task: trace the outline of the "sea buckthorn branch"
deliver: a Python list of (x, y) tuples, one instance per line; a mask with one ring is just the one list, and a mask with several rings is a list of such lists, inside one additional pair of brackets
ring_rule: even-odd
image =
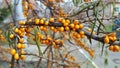
[[(104, 43), (104, 36), (99, 36), (94, 34), (91, 36), (91, 32), (88, 31), (84, 29), (82, 29), (85, 33), (85, 35), (89, 37), (90, 35), (91, 37), (93, 39), (99, 41), (103, 43)], [(57, 22), (51, 22), (53, 23), (49, 23), (48, 26), (60, 27), (65, 26), (61, 23)], [(34, 22), (30, 22), (32, 23), (28, 23), (24, 24), (27, 26), (27, 25), (31, 26), (30, 25), (40, 26), (44, 26), (44, 24), (34, 24)], [(116, 44), (120, 45), (119, 41), (115, 40), (117, 41), (112, 42), (114, 41), (109, 42), (109, 44)], [(80, 30), (75, 30), (78, 32), (80, 32)], [(68, 26), (70, 27), (69, 24)]]

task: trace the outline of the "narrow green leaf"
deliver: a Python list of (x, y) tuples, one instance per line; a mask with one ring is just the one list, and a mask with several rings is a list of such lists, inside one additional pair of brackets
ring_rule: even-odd
[(34, 28), (35, 37), (35, 41), (38, 48), (39, 54), (40, 55), (42, 55), (42, 51), (40, 45), (40, 40), (41, 39), (37, 38), (37, 28)]
[(108, 65), (108, 59), (106, 57), (104, 60), (104, 64), (107, 65)]

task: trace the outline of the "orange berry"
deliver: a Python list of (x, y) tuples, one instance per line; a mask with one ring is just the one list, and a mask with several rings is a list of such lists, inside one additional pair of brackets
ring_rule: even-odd
[(23, 43), (24, 42), (24, 38), (20, 38), (19, 41), (21, 43)]
[(88, 28), (87, 31), (90, 32), (93, 30), (90, 28)]
[(15, 27), (14, 32), (18, 33), (19, 29), (17, 27), (16, 29)]
[(11, 49), (10, 53), (11, 55), (15, 55), (16, 54), (16, 50), (15, 49)]
[(18, 43), (17, 46), (18, 49), (21, 49), (22, 48), (22, 44), (20, 43)]
[(25, 51), (23, 50), (22, 49), (20, 53), (22, 54), (25, 54)]
[(14, 34), (10, 34), (9, 38), (10, 37), (12, 40), (14, 38)]
[(22, 33), (21, 30), (18, 30), (18, 34), (20, 35)]
[(44, 26), (40, 26), (40, 30), (44, 30)]
[(54, 22), (54, 18), (50, 18), (49, 20), (50, 22)]
[(46, 37), (47, 40), (52, 41), (52, 38), (49, 36)]
[(80, 35), (84, 35), (84, 31), (80, 31)]
[(110, 42), (108, 36), (107, 36), (104, 38), (104, 42), (107, 44)]
[(61, 22), (63, 18), (58, 18), (57, 21), (60, 22)]
[(84, 38), (85, 36), (86, 35), (81, 35), (81, 38)]
[(83, 24), (79, 24), (79, 28), (82, 29), (84, 27)]
[(77, 59), (73, 56), (71, 56), (71, 59), (74, 61)]
[(20, 21), (19, 24), (21, 25), (25, 25), (27, 23), (24, 21)]
[(53, 29), (53, 30), (56, 34), (57, 30), (57, 29)]
[(47, 31), (47, 27), (43, 27), (43, 31)]
[(61, 23), (66, 23), (65, 18), (64, 20), (63, 18)]
[(44, 20), (42, 18), (39, 23), (42, 24), (44, 24)]
[(75, 29), (79, 29), (79, 25), (75, 25)]
[(70, 24), (70, 27), (73, 28), (74, 28), (74, 24)]
[(74, 23), (75, 25), (79, 23), (79, 21), (78, 20), (74, 20)]
[(14, 59), (17, 60), (19, 59), (19, 56), (17, 52), (14, 56)]
[(45, 40), (45, 43), (48, 44), (50, 43), (49, 40)]
[(30, 33), (31, 29), (30, 28), (26, 28), (26, 32), (29, 33)]
[(47, 0), (50, 2), (54, 2), (54, 0)]
[(25, 55), (20, 55), (20, 59), (23, 60), (25, 60)]
[(23, 44), (22, 43), (21, 48), (26, 48), (26, 46), (27, 45)]
[(66, 25), (65, 30), (68, 31), (69, 29), (68, 25), (67, 27)]
[(64, 26), (68, 26), (68, 23), (63, 23)]
[(47, 20), (45, 23), (46, 27), (49, 23)]
[(62, 32), (64, 31), (64, 27), (60, 27), (59, 31)]
[(57, 44), (54, 42), (52, 42), (53, 47), (55, 45)]
[(25, 32), (25, 28), (21, 27), (20, 30), (21, 32)]
[(44, 39), (44, 36), (43, 35), (39, 35), (40, 39)]
[(120, 47), (118, 45), (114, 45), (113, 47), (113, 51), (116, 52), (120, 51)]
[(52, 26), (49, 28), (52, 30), (56, 29)]
[(39, 24), (39, 19), (35, 19), (35, 24)]
[(84, 2), (88, 2), (90, 0), (84, 0)]
[(70, 22), (71, 21), (67, 19), (67, 20), (64, 21), (69, 24)]
[(111, 45), (110, 47), (109, 45), (109, 50), (112, 51), (113, 51), (113, 45)]
[(81, 35), (77, 34), (76, 33), (76, 38), (81, 38)]
[(41, 44), (45, 44), (45, 40), (41, 40)]
[(115, 37), (113, 37), (113, 41), (116, 41), (118, 39)]

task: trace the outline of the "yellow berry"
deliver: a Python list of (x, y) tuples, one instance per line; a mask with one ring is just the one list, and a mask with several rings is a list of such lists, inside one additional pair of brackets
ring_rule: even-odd
[(15, 55), (16, 54), (16, 50), (15, 49), (11, 49), (10, 53), (11, 55)]
[(39, 23), (42, 24), (44, 24), (44, 20), (42, 18)]
[(23, 50), (22, 49), (20, 53), (22, 54), (25, 54), (25, 51)]
[(60, 27), (59, 31), (62, 32), (64, 31), (64, 27)]
[(25, 55), (20, 55), (20, 59), (23, 60), (25, 60)]
[(120, 47), (118, 45), (114, 45), (113, 47), (113, 51), (116, 52), (120, 51)]
[(10, 36), (9, 36), (11, 39), (14, 38), (14, 34), (10, 34)]
[(45, 23), (46, 27), (49, 23), (47, 20)]
[(113, 45), (111, 45), (110, 47), (109, 45), (109, 50), (112, 51), (113, 51)]
[(68, 25), (67, 27), (66, 25), (65, 30), (68, 31), (69, 29)]
[(23, 43), (24, 42), (24, 38), (20, 38), (19, 41), (21, 43)]
[(83, 24), (79, 24), (79, 28), (82, 29), (84, 27)]
[(17, 52), (14, 56), (14, 59), (17, 60), (19, 59), (19, 54)]
[(58, 18), (57, 21), (60, 22), (61, 22), (63, 18)]
[(80, 31), (80, 35), (84, 35), (84, 31)]
[(79, 21), (78, 20), (74, 20), (74, 23), (75, 25), (79, 23)]
[(22, 44), (20, 43), (18, 43), (17, 46), (18, 49), (21, 49), (22, 48)]
[(74, 28), (74, 24), (70, 24), (70, 27), (73, 28)]
[(104, 42), (107, 44), (110, 42), (108, 36), (107, 36), (104, 38)]
[(18, 33), (19, 29), (17, 27), (16, 29), (15, 27), (14, 32)]
[(71, 21), (67, 19), (65, 22), (69, 24), (70, 22)]
[(35, 24), (39, 24), (39, 19), (35, 19)]
[(19, 24), (22, 25), (26, 24), (26, 22), (24, 21), (20, 21)]
[(54, 22), (54, 18), (50, 18), (49, 20), (50, 22)]
[(23, 43), (21, 47), (23, 48), (26, 48), (26, 45), (24, 44)]
[(79, 29), (79, 25), (76, 24), (75, 27), (75, 29)]

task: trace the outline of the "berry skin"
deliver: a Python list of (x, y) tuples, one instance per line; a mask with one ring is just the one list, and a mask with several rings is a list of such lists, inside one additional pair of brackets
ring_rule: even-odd
[(35, 24), (39, 24), (39, 19), (35, 19)]
[(10, 36), (9, 36), (11, 39), (14, 38), (14, 34), (10, 34)]
[(113, 51), (113, 46), (111, 46), (113, 45), (109, 46), (109, 50), (112, 51)]
[(11, 55), (15, 55), (16, 54), (16, 50), (15, 49), (11, 49), (10, 53)]
[(18, 43), (17, 46), (18, 49), (21, 49), (22, 48), (22, 44), (20, 43)]
[(70, 24), (70, 27), (73, 28), (74, 28), (74, 24)]
[(54, 18), (50, 18), (49, 21), (50, 22), (54, 22)]
[(85, 26), (83, 24), (79, 24), (79, 29), (81, 29)]
[(14, 56), (14, 59), (17, 60), (19, 59), (19, 54), (17, 52)]
[(25, 60), (25, 55), (21, 55), (20, 58), (21, 60)]

